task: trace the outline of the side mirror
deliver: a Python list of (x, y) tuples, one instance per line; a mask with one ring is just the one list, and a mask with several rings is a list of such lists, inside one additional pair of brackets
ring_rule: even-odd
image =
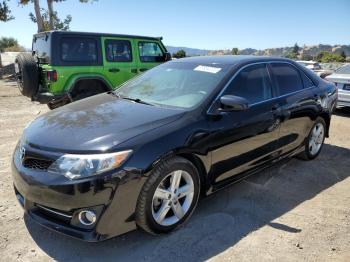
[(171, 58), (171, 54), (168, 52), (167, 51), (164, 55), (164, 61), (169, 61), (173, 58)]
[(243, 111), (248, 109), (249, 107), (249, 103), (245, 98), (237, 96), (229, 95), (225, 95), (219, 98), (222, 106), (221, 105), (220, 111), (224, 112), (231, 111)]

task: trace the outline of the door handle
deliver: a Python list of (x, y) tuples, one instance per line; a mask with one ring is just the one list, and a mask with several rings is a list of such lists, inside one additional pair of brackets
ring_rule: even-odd
[(135, 68), (133, 69), (131, 69), (131, 73), (137, 73), (137, 69)]
[(148, 70), (148, 68), (142, 68), (138, 70), (141, 72), (143, 72)]
[(116, 68), (111, 68), (107, 71), (114, 73), (116, 73), (120, 71), (120, 69)]

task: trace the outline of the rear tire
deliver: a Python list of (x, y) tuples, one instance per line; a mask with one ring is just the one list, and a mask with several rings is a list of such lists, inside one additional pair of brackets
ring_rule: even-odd
[(325, 138), (326, 128), (326, 124), (323, 118), (319, 117), (318, 117), (315, 122), (307, 138), (306, 138), (304, 151), (297, 156), (299, 158), (303, 160), (311, 160), (316, 158), (320, 153), (322, 149)]
[(198, 202), (200, 191), (200, 180), (198, 171), (194, 165), (186, 159), (179, 157), (173, 157), (163, 161), (154, 168), (144, 185), (139, 196), (136, 209), (136, 223), (140, 228), (149, 233), (154, 234), (167, 233), (176, 229), (182, 225), (192, 214)]
[(25, 53), (20, 53), (16, 58), (15, 62), (16, 64), (15, 69), (16, 67), (16, 75), (18, 86), (20, 91), (24, 96), (31, 97), (37, 93), (39, 86), (39, 72), (37, 64), (35, 60), (31, 54)]
[(73, 98), (74, 101), (76, 101), (92, 96), (105, 92), (102, 90), (90, 90), (92, 91), (83, 92), (85, 93), (80, 93), (76, 94)]
[(107, 86), (105, 84), (98, 80), (94, 79), (87, 79), (85, 80), (80, 80), (74, 87), (74, 88), (71, 93), (71, 98), (72, 96), (73, 101), (76, 101), (105, 92), (109, 90)]

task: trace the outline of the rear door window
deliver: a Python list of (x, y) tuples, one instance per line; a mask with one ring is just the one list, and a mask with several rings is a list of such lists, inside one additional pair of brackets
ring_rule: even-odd
[(91, 62), (92, 63), (97, 62), (98, 56), (97, 46), (97, 42), (94, 38), (80, 37), (64, 37), (61, 39), (60, 52), (60, 57), (62, 61), (67, 62), (80, 62), (87, 63)]
[(164, 61), (164, 54), (159, 44), (155, 42), (139, 42), (138, 44), (140, 60), (142, 62), (159, 62)]
[(105, 48), (106, 60), (110, 62), (131, 62), (132, 60), (132, 50), (130, 41), (126, 40), (106, 40), (105, 43)]
[(242, 97), (248, 100), (249, 104), (253, 104), (267, 100), (273, 97), (272, 87), (268, 72), (265, 64), (259, 64), (255, 65), (251, 65), (246, 68), (242, 69), (229, 85), (226, 90), (225, 94), (229, 95), (233, 95)]
[(303, 82), (300, 76), (300, 72), (294, 67), (293, 66), (286, 63), (271, 63), (271, 67), (272, 73), (274, 77), (275, 82), (279, 91), (280, 96), (295, 92), (304, 89)]
[(315, 86), (315, 85), (311, 79), (305, 74), (302, 72), (301, 71), (302, 81), (303, 79), (304, 88), (309, 88)]

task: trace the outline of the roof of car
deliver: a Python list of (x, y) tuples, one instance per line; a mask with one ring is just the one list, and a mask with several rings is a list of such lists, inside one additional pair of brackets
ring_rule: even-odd
[(209, 65), (226, 65), (229, 67), (240, 67), (250, 63), (269, 62), (286, 62), (290, 63), (294, 65), (301, 70), (306, 74), (317, 84), (319, 83), (320, 79), (315, 73), (305, 67), (302, 66), (294, 61), (290, 59), (281, 57), (265, 56), (241, 55), (222, 55), (220, 56), (200, 56), (184, 58), (173, 60), (173, 62), (185, 62), (198, 64)]
[(70, 31), (66, 31), (55, 30), (51, 31), (47, 31), (38, 33), (33, 36), (37, 36), (49, 34), (55, 34), (74, 35), (93, 36), (115, 37), (130, 38), (137, 38), (155, 40), (162, 40), (162, 37), (158, 37), (144, 36), (137, 35), (117, 34), (108, 33), (88, 32)]
[(291, 62), (292, 60), (286, 58), (276, 57), (261, 56), (245, 55), (222, 55), (220, 56), (200, 56), (184, 58), (174, 61), (188, 62), (192, 63), (213, 64), (221, 64), (232, 65), (250, 62), (258, 62), (279, 61), (286, 61)]

